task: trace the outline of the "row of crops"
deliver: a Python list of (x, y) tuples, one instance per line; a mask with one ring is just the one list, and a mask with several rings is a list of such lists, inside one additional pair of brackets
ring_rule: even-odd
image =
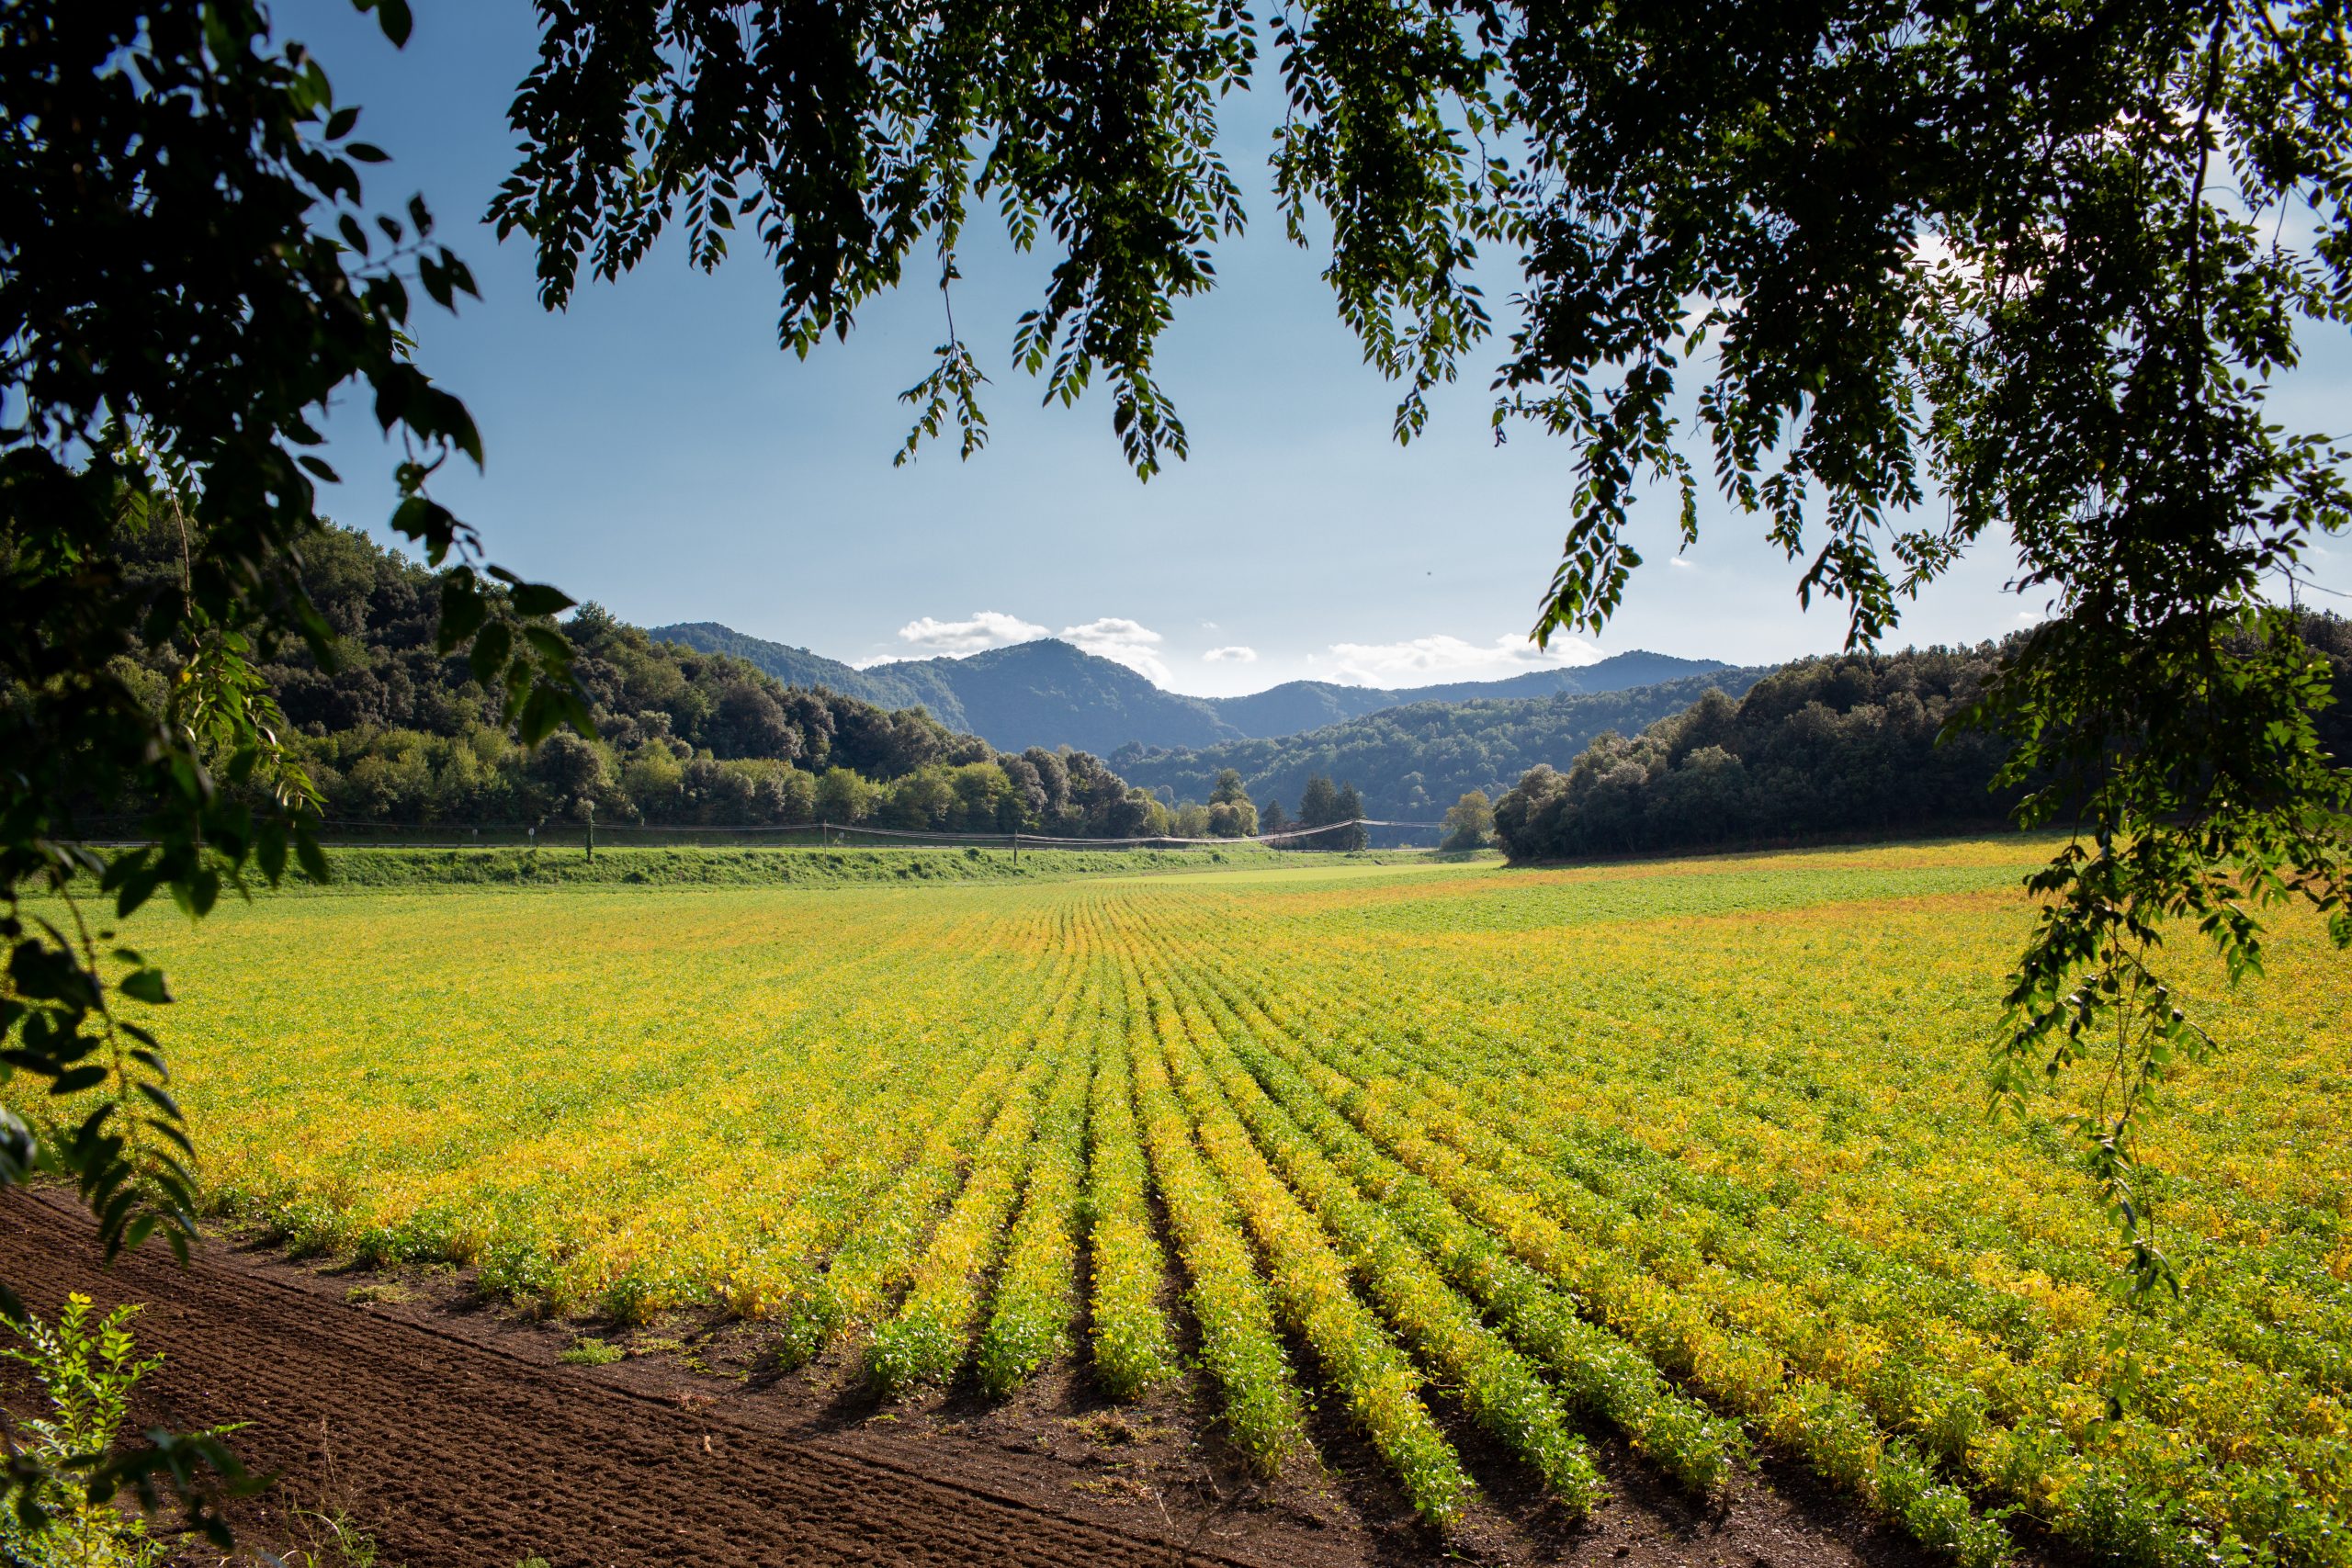
[(1419, 1513), (1442, 1529), (1480, 1487), (1452, 1433), (1475, 1425), (1574, 1513), (1606, 1495), (1591, 1444), (1613, 1433), (1673, 1484), (1704, 1495), (1769, 1452), (1805, 1467), (1952, 1561), (1988, 1565), (2044, 1537), (2095, 1559), (2140, 1564), (2352, 1563), (2352, 1263), (2340, 970), (2312, 933), (2290, 929), (2260, 988), (2206, 1000), (2233, 1045), (2166, 1105), (2160, 1213), (2188, 1294), (2134, 1311), (2115, 1289), (2115, 1248), (2049, 1120), (1988, 1118), (1976, 1076), (2023, 854), (2006, 845), (1566, 874), (1280, 874), (905, 892), (314, 899), (238, 913), (182, 967), (187, 994), (262, 953), (268, 1010), (227, 996), (180, 1010), (195, 1111), (222, 1204), (273, 1219), (303, 1246), (477, 1265), (488, 1286), (636, 1321), (710, 1301), (771, 1324), (787, 1362), (842, 1352), (881, 1399), (965, 1378), (1001, 1396), (1065, 1358), (1120, 1399), (1199, 1382), (1231, 1447), (1266, 1472), (1313, 1464), (1308, 1403), (1344, 1411)]

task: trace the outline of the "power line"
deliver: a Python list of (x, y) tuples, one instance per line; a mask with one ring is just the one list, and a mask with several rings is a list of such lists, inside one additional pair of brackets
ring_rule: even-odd
[[(755, 825), (599, 824), (609, 845), (616, 846), (629, 835), (710, 836), (715, 835), (815, 835), (831, 840), (836, 835), (887, 839), (915, 844), (1046, 849), (1211, 848), (1248, 844), (1278, 846), (1356, 827), (1440, 831), (1444, 823), (1358, 818), (1272, 833), (1226, 838), (1153, 835), (1110, 837), (1070, 837), (1015, 831), (903, 829), (819, 820), (786, 824)], [(478, 840), (482, 834), (526, 836), (534, 840), (584, 829), (584, 824), (566, 822), (511, 823), (393, 822), (368, 819), (324, 818), (318, 825), (323, 829), (349, 834), (439, 833), (453, 839), (465, 834)], [(463, 839), (417, 847), (470, 847)]]

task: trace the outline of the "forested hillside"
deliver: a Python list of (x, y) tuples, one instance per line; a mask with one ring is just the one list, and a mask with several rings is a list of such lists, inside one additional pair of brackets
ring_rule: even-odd
[[(602, 823), (754, 826), (824, 819), (923, 829), (1030, 830), (1090, 837), (1154, 832), (1168, 814), (1084, 751), (1001, 752), (913, 707), (894, 712), (842, 694), (791, 688), (741, 660), (663, 643), (591, 604), (567, 621), (597, 734), (592, 739), (562, 730), (533, 751), (519, 747), (464, 660), (436, 652), (435, 581), (425, 570), (353, 531), (334, 528), (305, 547), (304, 578), (336, 637), (334, 668), (323, 669), (300, 644), (286, 646), (260, 666), (331, 819), (411, 823), (531, 822), (594, 815)], [(171, 649), (147, 649), (136, 676), (162, 694), (178, 661)], [(174, 562), (162, 555), (145, 570), (169, 571)]]
[(788, 684), (817, 685), (892, 708), (921, 705), (942, 722), (1005, 748), (1070, 745), (1107, 753), (1126, 745), (1203, 748), (1228, 740), (1293, 735), (1409, 704), (1594, 694), (1619, 691), (1724, 669), (1720, 662), (1634, 650), (1583, 666), (1538, 670), (1497, 681), (1452, 682), (1414, 688), (1382, 688), (1297, 680), (1243, 696), (1201, 697), (1166, 691), (1125, 666), (1050, 637), (966, 657), (896, 661), (858, 669), (801, 649), (747, 636), (715, 623), (687, 623), (652, 628), (654, 637), (745, 660)]
[(953, 692), (965, 727), (1005, 747), (1074, 745), (1105, 754), (1142, 735), (1169, 735), (1172, 743), (1208, 744), (1231, 733), (1208, 699), (1166, 691), (1130, 668), (1056, 639), (1043, 639), (970, 655), (878, 666), (875, 673), (945, 686)]
[(1295, 807), (1313, 774), (1351, 783), (1362, 793), (1367, 816), (1432, 821), (1465, 792), (1481, 789), (1496, 795), (1538, 762), (1566, 762), (1603, 731), (1637, 729), (1686, 707), (1710, 688), (1741, 695), (1767, 672), (1761, 669), (1728, 669), (1622, 692), (1511, 700), (1409, 704), (1298, 735), (1227, 742), (1203, 749), (1122, 748), (1111, 762), (1129, 783), (1181, 799), (1203, 797), (1224, 768), (1238, 771), (1253, 801)]
[(1147, 735), (1162, 744), (1207, 744), (1235, 734), (1207, 699), (1163, 691), (1144, 676), (1113, 660), (1091, 655), (1057, 639), (1043, 639), (959, 658), (896, 661), (860, 670), (802, 649), (752, 637), (710, 622), (656, 627), (653, 635), (693, 647), (742, 658), (791, 684), (818, 684), (890, 707), (922, 706), (941, 721), (1009, 749), (1070, 746), (1104, 752)]
[(1272, 738), (1296, 734), (1398, 706), (1437, 702), (1452, 703), (1592, 694), (1623, 691), (1729, 668), (1719, 661), (1633, 650), (1582, 666), (1538, 669), (1498, 680), (1450, 682), (1410, 688), (1376, 688), (1322, 682), (1293, 682), (1243, 696), (1206, 699), (1238, 738)]
[(748, 636), (716, 622), (694, 622), (650, 627), (647, 631), (655, 641), (673, 643), (705, 652), (722, 654), (743, 660), (789, 686), (820, 687), (889, 708), (923, 705), (944, 723), (961, 727), (952, 693), (944, 689), (918, 693), (905, 682), (879, 676), (805, 649)]
[[(1525, 860), (1761, 844), (1809, 837), (1954, 830), (2006, 823), (2020, 792), (1991, 787), (2008, 744), (1997, 735), (1967, 728), (1939, 743), (1946, 719), (1972, 698), (2002, 655), (1999, 646), (1813, 659), (1790, 665), (1757, 682), (1739, 702), (1716, 693), (1637, 733), (1617, 732), (1598, 738), (1562, 772), (1548, 765), (1532, 769), (1494, 807), (1497, 833), (1512, 859)], [(2337, 759), (2352, 759), (2352, 624), (2333, 616), (2312, 616), (2303, 635), (2335, 666), (2337, 704), (2321, 716), (2322, 740)]]

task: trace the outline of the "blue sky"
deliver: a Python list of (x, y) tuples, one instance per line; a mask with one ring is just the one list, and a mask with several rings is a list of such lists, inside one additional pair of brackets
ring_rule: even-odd
[[(538, 307), (526, 245), (499, 243), (478, 219), (513, 157), (505, 107), (537, 48), (533, 15), (524, 0), (419, 0), (414, 38), (397, 51), (344, 0), (279, 0), (277, 29), (317, 51), (344, 102), (364, 106), (359, 133), (393, 155), (372, 174), (370, 203), (390, 209), (420, 190), (482, 288), (455, 318), (421, 307), (419, 363), (468, 402), (485, 434), (487, 467), (437, 478), (435, 495), (483, 530), (494, 559), (642, 624), (707, 619), (858, 663), (1061, 634), (1188, 693), (1231, 694), (1300, 677), (1396, 685), (1509, 675), (1539, 660), (1523, 637), (1557, 556), (1571, 479), (1567, 447), (1524, 430), (1498, 449), (1489, 436), (1484, 359), (1436, 401), (1428, 434), (1400, 450), (1388, 434), (1394, 399), (1335, 316), (1314, 256), (1283, 242), (1262, 175), (1266, 95), (1227, 101), (1236, 171), (1250, 189), (1251, 232), (1220, 251), (1217, 291), (1180, 307), (1160, 366), (1190, 433), (1192, 456), (1144, 486), (1122, 464), (1103, 397), (1043, 410), (1038, 387), (1008, 364), (1013, 321), (1038, 292), (1046, 263), (975, 244), (956, 298), (956, 320), (989, 375), (990, 446), (967, 464), (944, 445), (894, 469), (909, 415), (895, 395), (925, 373), (943, 320), (936, 289), (917, 285), (867, 310), (851, 338), (797, 360), (775, 347), (775, 277), (749, 233), (717, 276), (701, 275), (668, 245), (616, 285), (584, 284), (561, 316)], [(1599, 647), (1767, 662), (1837, 648), (1845, 627), (1836, 606), (1797, 607), (1794, 568), (1763, 542), (1758, 524), (1711, 503), (1699, 546), (1677, 561), (1663, 500), (1636, 536), (1649, 559)], [(2035, 608), (2003, 591), (2011, 561), (1984, 551), (1910, 607), (1894, 642), (1972, 641), (2013, 628)], [(393, 456), (356, 405), (333, 420), (331, 513), (386, 538)], [(2330, 342), (2279, 412), (2335, 425), (2352, 354)], [(1558, 643), (1548, 663), (1596, 656)]]

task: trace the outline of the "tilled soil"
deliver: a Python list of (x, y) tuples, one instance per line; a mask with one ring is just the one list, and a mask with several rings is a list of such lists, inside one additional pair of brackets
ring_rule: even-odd
[[(1317, 1418), (1322, 1467), (1255, 1484), (1220, 1447), (1202, 1391), (1114, 1408), (1064, 1371), (1001, 1404), (962, 1391), (877, 1409), (844, 1363), (776, 1374), (757, 1326), (676, 1322), (606, 1336), (636, 1352), (607, 1367), (559, 1363), (583, 1327), (537, 1323), (479, 1301), (463, 1274), (384, 1276), (295, 1263), (256, 1242), (218, 1237), (183, 1271), (159, 1245), (100, 1269), (88, 1219), (58, 1196), (0, 1192), (0, 1274), (45, 1315), (71, 1291), (147, 1304), (134, 1323), (141, 1350), (167, 1357), (143, 1390), (138, 1420), (186, 1428), (244, 1420), (233, 1445), (250, 1466), (278, 1472), (274, 1488), (232, 1510), (241, 1541), (328, 1568), (349, 1558), (318, 1551), (331, 1517), (344, 1517), (376, 1542), (379, 1568), (509, 1568), (536, 1556), (555, 1568), (773, 1564), (1233, 1564), (1352, 1568), (1455, 1559), (1667, 1568), (1924, 1568), (1917, 1550), (1798, 1477), (1771, 1471), (1702, 1506), (1661, 1484), (1618, 1446), (1596, 1443), (1616, 1495), (1589, 1521), (1562, 1520), (1525, 1473), (1456, 1422), (1454, 1434), (1487, 1492), (1460, 1529), (1443, 1540), (1426, 1530), (1335, 1412)], [(0, 1398), (22, 1408), (23, 1382), (0, 1379)]]

